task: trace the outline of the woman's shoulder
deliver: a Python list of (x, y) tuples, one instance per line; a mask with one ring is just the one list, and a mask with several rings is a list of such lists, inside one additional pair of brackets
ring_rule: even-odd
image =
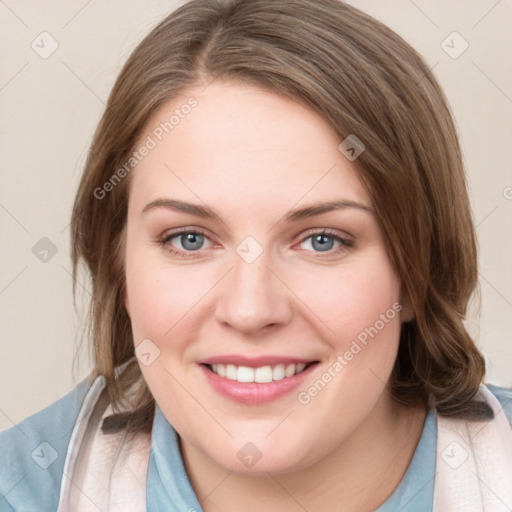
[(496, 397), (500, 404), (508, 421), (512, 425), (512, 388), (507, 388), (494, 385), (490, 384), (486, 384), (487, 389)]
[(91, 381), (87, 379), (83, 381), (62, 398), (7, 430), (0, 433), (0, 512), (28, 510), (55, 510), (57, 507), (65, 459), (72, 432), (84, 399), (91, 385)]

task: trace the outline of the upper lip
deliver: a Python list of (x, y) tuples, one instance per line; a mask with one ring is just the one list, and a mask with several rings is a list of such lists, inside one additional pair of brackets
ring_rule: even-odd
[(318, 361), (314, 359), (308, 359), (297, 357), (272, 355), (251, 357), (232, 354), (230, 355), (221, 355), (208, 358), (198, 361), (199, 364), (213, 365), (214, 364), (232, 364), (236, 366), (241, 366), (255, 368), (266, 366), (274, 366), (280, 364), (286, 365), (291, 364), (310, 363)]

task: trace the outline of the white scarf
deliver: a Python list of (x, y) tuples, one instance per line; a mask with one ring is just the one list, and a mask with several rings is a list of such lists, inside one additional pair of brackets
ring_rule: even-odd
[[(113, 413), (103, 392), (106, 382), (100, 376), (94, 383), (86, 396), (73, 431), (65, 462), (58, 512), (146, 512), (146, 481), (151, 445), (151, 434), (139, 433), (132, 442), (126, 444), (124, 432), (104, 435), (100, 429), (103, 418)], [(434, 512), (510, 512), (512, 508), (512, 430), (498, 401), (490, 391), (481, 385), (479, 395), (494, 409), (495, 417), (489, 421), (468, 421), (437, 416), (438, 429), (435, 484), (434, 489)]]
[(437, 416), (438, 428), (435, 487), (434, 488), (434, 512), (510, 512), (512, 508), (512, 431), (500, 403), (488, 389), (481, 385), (479, 392), (480, 398), (486, 401), (493, 409), (495, 416), (492, 421), (467, 421)]

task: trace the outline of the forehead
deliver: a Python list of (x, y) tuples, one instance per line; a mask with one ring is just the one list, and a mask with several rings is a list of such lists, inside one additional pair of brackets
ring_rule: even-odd
[(204, 198), (225, 206), (228, 199), (230, 206), (250, 204), (261, 201), (269, 202), (279, 208), (289, 208), (302, 200), (306, 203), (322, 200), (348, 199), (369, 204), (369, 200), (355, 168), (338, 150), (341, 139), (324, 119), (312, 110), (289, 98), (249, 85), (217, 80), (205, 88), (194, 88), (163, 105), (150, 120), (136, 148), (151, 138), (152, 148), (132, 172), (132, 187), (133, 200), (149, 201), (166, 194), (189, 199)]

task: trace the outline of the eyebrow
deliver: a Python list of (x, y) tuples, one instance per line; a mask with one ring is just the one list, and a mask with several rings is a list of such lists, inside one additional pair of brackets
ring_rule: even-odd
[(368, 206), (351, 200), (342, 200), (338, 201), (330, 202), (316, 204), (289, 212), (284, 218), (284, 222), (294, 222), (333, 211), (351, 208), (358, 209), (372, 213), (372, 209)]
[[(372, 213), (372, 209), (366, 205), (350, 200), (341, 200), (337, 201), (315, 204), (288, 212), (284, 217), (284, 222), (295, 222), (333, 211), (353, 208)], [(157, 199), (147, 204), (142, 211), (142, 215), (152, 210), (162, 208), (187, 213), (201, 218), (222, 221), (219, 215), (209, 207), (173, 199)]]

